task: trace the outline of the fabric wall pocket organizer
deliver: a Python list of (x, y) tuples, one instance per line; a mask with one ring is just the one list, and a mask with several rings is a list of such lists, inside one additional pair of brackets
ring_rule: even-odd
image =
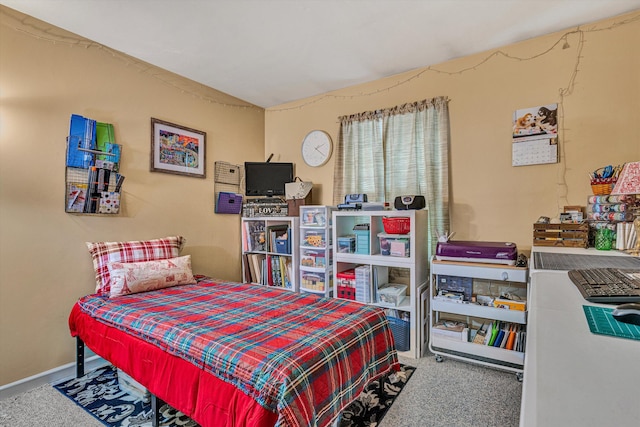
[(239, 214), (242, 209), (242, 202), (243, 198), (242, 195), (230, 192), (219, 192), (217, 196), (217, 200), (215, 206), (215, 212), (225, 214)]

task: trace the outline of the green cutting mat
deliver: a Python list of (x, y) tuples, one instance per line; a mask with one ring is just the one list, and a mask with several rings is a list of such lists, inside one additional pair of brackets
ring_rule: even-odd
[(626, 323), (620, 322), (613, 318), (612, 313), (613, 309), (593, 306), (583, 305), (583, 307), (589, 327), (592, 333), (612, 336), (616, 337), (640, 340), (640, 326)]

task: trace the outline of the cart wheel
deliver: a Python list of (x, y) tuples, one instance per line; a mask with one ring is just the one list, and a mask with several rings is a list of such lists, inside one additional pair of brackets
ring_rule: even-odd
[(436, 362), (440, 363), (444, 361), (444, 358), (440, 355), (436, 355), (435, 358)]
[(523, 374), (522, 372), (518, 372), (517, 374), (516, 372), (516, 377), (518, 382), (523, 382)]

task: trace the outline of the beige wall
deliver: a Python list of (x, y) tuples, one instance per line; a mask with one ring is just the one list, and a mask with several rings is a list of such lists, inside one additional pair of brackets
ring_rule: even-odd
[[(640, 159), (640, 131), (637, 123), (640, 117), (640, 13), (636, 12), (613, 19), (533, 39), (497, 50), (462, 58), (362, 85), (267, 109), (265, 142), (267, 151), (281, 154), (284, 158), (295, 162), (298, 177), (314, 182), (314, 203), (332, 204), (333, 159), (321, 168), (307, 168), (301, 160), (300, 143), (309, 130), (321, 129), (330, 133), (335, 142), (338, 136), (338, 116), (383, 108), (442, 95), (449, 97), (451, 140), (450, 150), (452, 231), (456, 232), (456, 239), (503, 241), (515, 241), (521, 250), (529, 250), (532, 242), (532, 225), (540, 215), (555, 217), (567, 205), (585, 205), (590, 191), (587, 173), (601, 166)], [(511, 167), (511, 123), (514, 110), (559, 102), (560, 120), (560, 164)], [(565, 33), (570, 47), (563, 49)]]
[[(92, 263), (85, 245), (86, 241), (145, 239), (180, 234), (186, 237), (185, 254), (191, 254), (195, 272), (230, 280), (240, 280), (239, 216), (214, 214), (214, 161), (225, 161), (240, 165), (245, 159), (264, 160), (264, 110), (218, 92), (195, 84), (98, 46), (71, 45), (82, 39), (54, 28), (45, 34), (40, 30), (48, 25), (30, 18), (20, 22), (25, 17), (3, 7), (0, 11), (0, 299), (0, 384), (5, 384), (74, 361), (74, 342), (68, 332), (67, 321), (71, 306), (77, 298), (93, 291)], [(65, 141), (72, 112), (114, 124), (116, 139), (123, 147), (121, 171), (125, 176), (122, 214), (114, 217), (72, 215), (64, 212), (65, 182)], [(206, 180), (149, 171), (150, 123), (152, 117), (204, 131), (207, 135)]]
[[(92, 290), (91, 262), (84, 241), (125, 240), (181, 234), (187, 238), (185, 253), (193, 255), (194, 271), (230, 280), (240, 279), (239, 218), (213, 214), (213, 164), (217, 159), (239, 164), (246, 160), (262, 160), (272, 152), (274, 161), (294, 161), (298, 177), (314, 182), (314, 203), (332, 204), (333, 159), (321, 168), (306, 168), (300, 156), (300, 142), (311, 129), (324, 129), (337, 139), (338, 116), (444, 95), (450, 97), (452, 229), (460, 239), (515, 241), (521, 249), (530, 249), (533, 222), (541, 215), (555, 216), (564, 205), (585, 204), (590, 191), (586, 173), (600, 166), (640, 159), (640, 132), (637, 125), (640, 109), (640, 13), (600, 22), (568, 35), (569, 49), (562, 49), (561, 32), (503, 48), (498, 56), (488, 52), (285, 105), (263, 111), (228, 96), (156, 70), (105, 49), (68, 45), (77, 37), (53, 28), (45, 35), (36, 30), (45, 24), (29, 18), (21, 24), (16, 13), (1, 7), (0, 38), (0, 384), (5, 384), (73, 361), (73, 345), (66, 323), (73, 301)], [(115, 124), (117, 142), (123, 144), (122, 174), (126, 175), (122, 215), (113, 218), (68, 215), (63, 211), (65, 138), (71, 112)], [(207, 180), (149, 172), (149, 120), (151, 116), (208, 132)], [(511, 167), (511, 118), (514, 110), (557, 102), (561, 104), (560, 143), (562, 161), (558, 164)]]

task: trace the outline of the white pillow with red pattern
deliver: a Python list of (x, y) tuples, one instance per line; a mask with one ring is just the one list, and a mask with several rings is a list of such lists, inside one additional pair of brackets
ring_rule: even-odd
[(150, 261), (125, 263), (126, 262), (115, 262), (108, 265), (111, 283), (110, 290), (110, 298), (118, 296), (166, 288), (169, 287), (197, 283), (192, 272), (190, 254), (182, 257)]

